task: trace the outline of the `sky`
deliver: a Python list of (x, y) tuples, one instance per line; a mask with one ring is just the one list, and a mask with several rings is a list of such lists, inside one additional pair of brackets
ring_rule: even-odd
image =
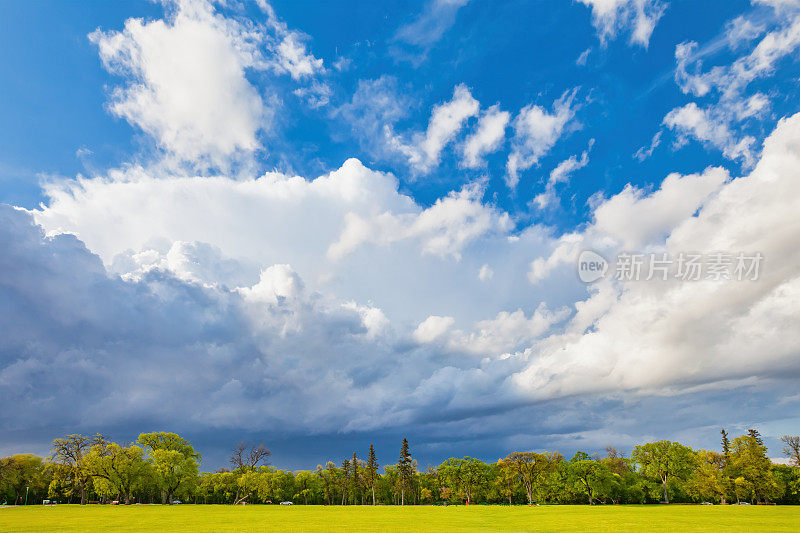
[[(141, 432), (163, 430), (184, 434), (203, 454), (206, 471), (223, 466), (238, 441), (266, 442), (276, 466), (297, 469), (365, 452), (373, 442), (382, 464), (394, 462), (405, 436), (422, 467), (456, 455), (493, 460), (517, 450), (600, 451), (664, 438), (716, 450), (722, 426), (734, 435), (755, 426), (778, 458), (780, 436), (800, 429), (800, 248), (800, 116), (796, 97), (800, 78), (800, 1), (782, 0), (684, 2), (660, 0), (581, 0), (557, 2), (458, 0), (355, 2), (198, 0), (0, 2), (0, 359), (0, 453), (47, 452), (52, 438), (68, 433), (102, 433), (129, 442)], [(623, 276), (622, 257), (666, 260), (664, 275)], [(605, 275), (588, 283), (578, 271), (586, 250), (607, 261)], [(687, 280), (681, 259), (693, 254), (702, 258), (703, 276)], [(742, 258), (760, 258), (744, 277), (734, 268)]]

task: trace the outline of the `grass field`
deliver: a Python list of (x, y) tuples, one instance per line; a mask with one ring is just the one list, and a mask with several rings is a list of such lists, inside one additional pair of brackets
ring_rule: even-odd
[(733, 531), (800, 532), (800, 507), (756, 506), (581, 506), (503, 507), (499, 506), (395, 507), (246, 506), (242, 507), (210, 505), (204, 506), (88, 506), (62, 505), (55, 507), (32, 506), (0, 508), (0, 531), (28, 532), (161, 531), (183, 532), (228, 531), (244, 532), (253, 531), (500, 531)]

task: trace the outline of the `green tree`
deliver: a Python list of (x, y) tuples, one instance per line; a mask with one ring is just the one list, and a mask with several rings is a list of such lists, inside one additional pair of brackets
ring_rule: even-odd
[(779, 487), (772, 475), (773, 465), (767, 454), (767, 449), (757, 431), (749, 430), (747, 435), (743, 435), (734, 439), (731, 448), (731, 464), (738, 477), (734, 480), (736, 485), (736, 495), (738, 499), (746, 499), (763, 501), (779, 496)]
[(342, 505), (347, 505), (347, 497), (349, 489), (351, 473), (350, 472), (350, 461), (346, 459), (342, 461), (341, 472), (342, 472), (341, 479), (342, 501)]
[(707, 501), (717, 501), (724, 502), (726, 493), (728, 489), (726, 479), (726, 461), (724, 453), (720, 453), (707, 450), (698, 450), (696, 453), (696, 466), (688, 481), (688, 490), (695, 498)]
[(632, 458), (639, 466), (642, 473), (649, 477), (656, 478), (662, 483), (664, 503), (669, 503), (667, 487), (668, 481), (672, 478), (683, 481), (690, 472), (693, 462), (692, 457), (693, 451), (688, 447), (675, 442), (664, 440), (636, 446), (633, 451)]
[(353, 452), (352, 460), (351, 465), (351, 473), (353, 492), (354, 503), (357, 504), (359, 496), (359, 487), (362, 481), (361, 476), (359, 472), (359, 466), (357, 458), (356, 452)]
[(368, 458), (364, 473), (365, 480), (371, 492), (372, 498), (372, 504), (376, 506), (375, 491), (375, 485), (378, 474), (378, 469), (379, 465), (375, 455), (374, 446), (370, 443)]
[(405, 495), (407, 490), (411, 488), (412, 480), (413, 482), (414, 468), (412, 458), (410, 453), (408, 440), (404, 438), (401, 445), (401, 449), (397, 469), (399, 479), (401, 498), (401, 505), (405, 505)]
[(174, 500), (174, 493), (180, 489), (187, 490), (195, 488), (198, 482), (200, 455), (187, 440), (174, 433), (161, 432), (141, 433), (137, 441), (149, 451), (149, 460), (154, 469), (162, 494), (162, 503), (172, 504)]
[(569, 462), (568, 471), (568, 476), (577, 491), (587, 495), (589, 504), (594, 506), (594, 500), (597, 494), (603, 491), (605, 485), (608, 481), (612, 474), (601, 462), (591, 459), (583, 459), (578, 454)]
[(465, 500), (467, 504), (472, 504), (476, 491), (485, 487), (489, 480), (488, 478), (489, 470), (488, 465), (478, 459), (470, 457), (464, 457), (463, 459), (451, 458), (440, 465), (437, 470), (441, 484), (449, 489), (449, 495)]
[(132, 504), (133, 489), (147, 474), (150, 467), (144, 457), (144, 449), (135, 445), (124, 447), (112, 442), (93, 445), (84, 458), (87, 470), (95, 479), (95, 489), (104, 496), (109, 497), (121, 495), (126, 505)]
[[(308, 505), (309, 496), (310, 497), (314, 498), (317, 492), (319, 479), (317, 475), (309, 471), (298, 471), (295, 476), (295, 487), (297, 491), (294, 497), (297, 499), (302, 498), (305, 505)], [(322, 468), (318, 465), (318, 471)]]
[(553, 471), (557, 463), (561, 458), (560, 454), (547, 453), (525, 452), (512, 452), (503, 461), (504, 467), (517, 476), (522, 483), (526, 493), (529, 506), (533, 501), (533, 494), (536, 483), (541, 481), (546, 474)]
[(14, 500), (15, 504), (25, 503), (27, 498), (27, 504), (39, 500), (46, 495), (50, 480), (51, 471), (49, 472), (42, 458), (36, 455), (28, 453), (23, 453), (0, 459), (0, 476), (2, 483), (2, 491), (5, 498)]
[[(53, 439), (52, 447), (51, 460), (63, 466), (60, 470), (61, 475), (69, 484), (73, 484), (80, 494), (80, 505), (86, 505), (86, 498), (87, 486), (91, 478), (85, 468), (84, 457), (92, 445), (91, 439), (87, 436), (76, 434), (72, 434), (65, 437)], [(95, 439), (101, 436), (97, 435)]]

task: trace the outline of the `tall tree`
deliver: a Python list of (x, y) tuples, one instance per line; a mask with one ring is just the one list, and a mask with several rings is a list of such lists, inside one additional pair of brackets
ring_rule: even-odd
[(748, 434), (735, 438), (732, 443), (731, 456), (731, 463), (738, 476), (735, 480), (738, 498), (747, 498), (766, 501), (776, 495), (778, 491), (777, 485), (772, 475), (773, 465), (767, 454), (767, 449), (757, 432), (752, 433), (748, 430)]
[(84, 461), (84, 457), (91, 447), (91, 441), (89, 437), (77, 434), (72, 434), (62, 438), (58, 438), (54, 439), (52, 446), (51, 460), (63, 466), (68, 473), (71, 480), (77, 486), (80, 496), (80, 505), (86, 505), (86, 490), (90, 477), (85, 467)]
[(727, 461), (730, 457), (730, 441), (727, 433), (724, 427), (721, 431), (722, 439), (722, 451), (723, 455)]
[(360, 479), (358, 463), (356, 452), (353, 452), (351, 467), (351, 474), (352, 484), (354, 495), (353, 494), (354, 504), (357, 504), (359, 495), (358, 495), (361, 479)]
[(724, 454), (713, 451), (705, 450), (697, 450), (696, 455), (697, 463), (689, 479), (688, 488), (689, 492), (698, 498), (710, 501), (718, 500), (722, 503), (725, 503), (725, 496), (728, 489), (728, 479), (726, 475), (726, 460)]
[(95, 482), (95, 488), (107, 496), (122, 495), (125, 505), (132, 504), (132, 494), (134, 487), (146, 475), (150, 467), (144, 458), (144, 451), (141, 447), (134, 445), (124, 447), (114, 442), (105, 444), (95, 444), (84, 458), (89, 473), (94, 477), (99, 478), (100, 483)]
[(137, 441), (149, 451), (149, 459), (154, 468), (155, 473), (162, 491), (162, 503), (173, 504), (175, 492), (180, 489), (193, 487), (198, 482), (200, 456), (189, 442), (175, 433), (157, 432), (140, 434)]
[(594, 501), (598, 493), (602, 491), (603, 486), (612, 475), (602, 462), (592, 459), (585, 459), (581, 458), (574, 461), (571, 460), (568, 465), (568, 477), (575, 489), (587, 495), (589, 504), (594, 506)]
[(759, 432), (755, 429), (750, 428), (752, 429), (748, 429), (748, 435), (755, 440), (755, 441), (758, 445), (762, 446), (764, 445), (763, 440)]
[(409, 444), (407, 438), (404, 438), (401, 445), (401, 449), (398, 464), (398, 471), (401, 494), (401, 505), (404, 505), (405, 501), (405, 496), (406, 490), (411, 488), (411, 483), (413, 479), (414, 470), (413, 463), (409, 448)]
[(372, 502), (373, 506), (376, 505), (375, 492), (375, 485), (378, 475), (378, 470), (379, 464), (377, 462), (373, 444), (370, 444), (368, 458), (364, 473), (365, 479), (371, 491), (372, 497)]
[(342, 505), (346, 505), (350, 482), (350, 461), (346, 458), (342, 463)]
[(533, 452), (513, 452), (504, 459), (504, 467), (509, 469), (516, 474), (521, 481), (525, 489), (529, 505), (533, 504), (533, 493), (535, 484), (548, 472), (552, 471), (557, 463), (562, 457), (557, 454), (545, 454)]
[(673, 478), (684, 479), (691, 470), (692, 462), (692, 449), (675, 442), (663, 440), (636, 446), (633, 451), (632, 458), (640, 467), (641, 472), (647, 476), (657, 478), (662, 484), (663, 489), (664, 503), (669, 503), (667, 488), (668, 481)]

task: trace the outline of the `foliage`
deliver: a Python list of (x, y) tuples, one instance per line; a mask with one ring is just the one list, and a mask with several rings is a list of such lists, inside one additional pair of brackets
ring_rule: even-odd
[(238, 445), (231, 458), (234, 469), (202, 474), (199, 470), (201, 456), (187, 440), (172, 432), (141, 433), (135, 444), (122, 445), (98, 436), (67, 435), (54, 441), (52, 454), (46, 459), (30, 454), (19, 454), (0, 459), (0, 494), (7, 503), (40, 503), (45, 497), (63, 502), (107, 501), (165, 503), (175, 500), (207, 504), (262, 503), (286, 501), (307, 505), (452, 503), (471, 504), (579, 503), (598, 504), (648, 503), (660, 500), (686, 503), (742, 501), (756, 503), (800, 504), (800, 467), (794, 465), (793, 436), (783, 438), (790, 465), (773, 465), (761, 435), (754, 429), (732, 440), (723, 432), (722, 451), (694, 450), (675, 442), (661, 441), (635, 446), (630, 458), (609, 446), (605, 457), (577, 452), (568, 462), (557, 452), (515, 452), (490, 464), (474, 457), (451, 458), (420, 473), (407, 440), (403, 440), (397, 464), (385, 466), (380, 474), (374, 446), (370, 446), (365, 462), (354, 453), (337, 464), (331, 460), (311, 471), (287, 471), (265, 465), (269, 450), (263, 445)]

